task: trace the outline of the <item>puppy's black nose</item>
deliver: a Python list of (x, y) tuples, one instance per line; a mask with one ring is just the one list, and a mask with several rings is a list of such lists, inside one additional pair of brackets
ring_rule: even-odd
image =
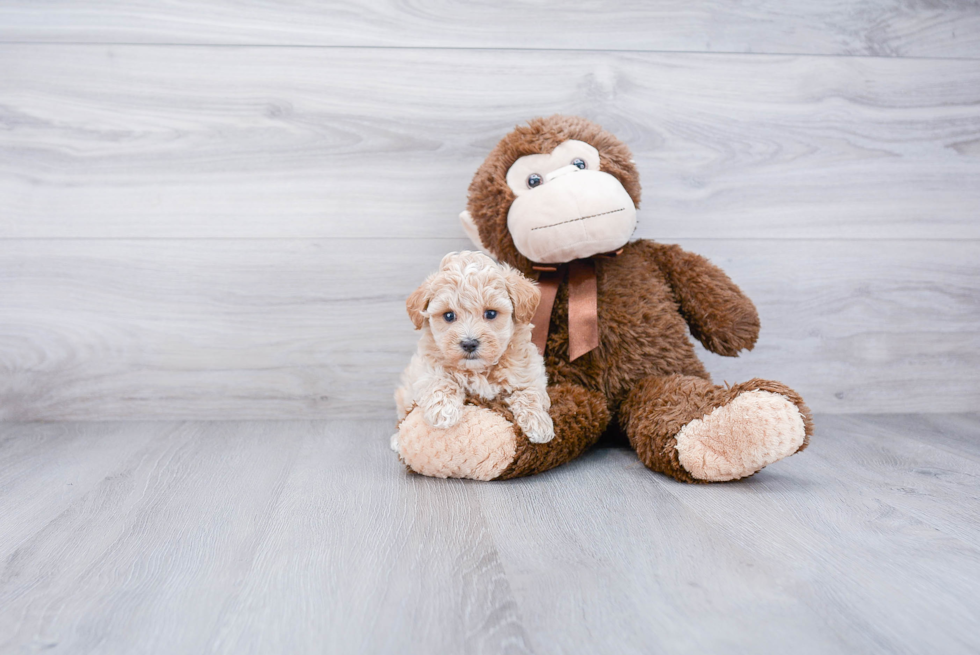
[(470, 338), (462, 340), (459, 345), (465, 352), (469, 353), (473, 353), (479, 346), (479, 340)]

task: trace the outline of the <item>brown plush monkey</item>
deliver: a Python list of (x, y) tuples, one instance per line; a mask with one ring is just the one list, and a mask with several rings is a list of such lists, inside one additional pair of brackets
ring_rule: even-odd
[(432, 429), (415, 409), (399, 425), (400, 456), (410, 469), (428, 476), (503, 480), (541, 472), (576, 458), (607, 430), (622, 431), (646, 467), (689, 483), (740, 479), (806, 447), (812, 430), (811, 414), (799, 395), (781, 383), (756, 379), (729, 387), (715, 386), (694, 352), (687, 330), (712, 352), (731, 357), (754, 346), (760, 328), (756, 308), (725, 273), (700, 256), (647, 240), (629, 241), (635, 227), (640, 195), (639, 179), (627, 146), (597, 125), (578, 117), (536, 118), (503, 138), (478, 170), (470, 186), (467, 211), (460, 216), (471, 239), (499, 259), (538, 279), (544, 296), (534, 327), (547, 367), (555, 439), (535, 445), (523, 435), (504, 404), (469, 399), (459, 423), (445, 430)]

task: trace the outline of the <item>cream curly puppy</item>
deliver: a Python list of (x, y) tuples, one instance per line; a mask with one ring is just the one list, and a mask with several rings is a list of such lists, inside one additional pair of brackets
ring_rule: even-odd
[[(447, 429), (459, 421), (467, 393), (489, 400), (502, 396), (514, 415), (515, 420), (532, 443), (545, 443), (554, 437), (544, 362), (531, 340), (531, 319), (540, 299), (539, 289), (518, 271), (505, 264), (498, 264), (483, 253), (465, 251), (446, 255), (441, 262), (439, 271), (429, 276), (406, 302), (408, 313), (415, 327), (423, 332), (417, 351), (403, 375), (395, 397), (400, 420), (417, 404), (426, 421), (435, 428)], [(391, 440), (391, 448), (398, 452), (397, 433)]]

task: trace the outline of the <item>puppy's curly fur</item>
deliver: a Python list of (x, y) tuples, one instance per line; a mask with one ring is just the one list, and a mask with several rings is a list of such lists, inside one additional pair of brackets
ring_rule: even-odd
[[(415, 327), (423, 332), (417, 351), (404, 373), (395, 397), (400, 420), (416, 405), (421, 409), (424, 418), (433, 428), (446, 429), (458, 423), (467, 395), (490, 401), (501, 397), (513, 414), (515, 420), (533, 444), (550, 441), (554, 435), (544, 362), (531, 340), (531, 319), (540, 299), (540, 293), (535, 284), (507, 264), (498, 264), (482, 253), (465, 251), (447, 255), (442, 260), (439, 271), (429, 276), (407, 300), (406, 307)], [(397, 440), (392, 437), (392, 448), (397, 451)]]

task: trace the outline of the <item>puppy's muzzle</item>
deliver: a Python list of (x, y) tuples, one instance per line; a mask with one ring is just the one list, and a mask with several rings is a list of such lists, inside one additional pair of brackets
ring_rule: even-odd
[(460, 340), (459, 345), (462, 350), (469, 354), (473, 353), (479, 348), (480, 342), (476, 339), (469, 338), (469, 339)]

